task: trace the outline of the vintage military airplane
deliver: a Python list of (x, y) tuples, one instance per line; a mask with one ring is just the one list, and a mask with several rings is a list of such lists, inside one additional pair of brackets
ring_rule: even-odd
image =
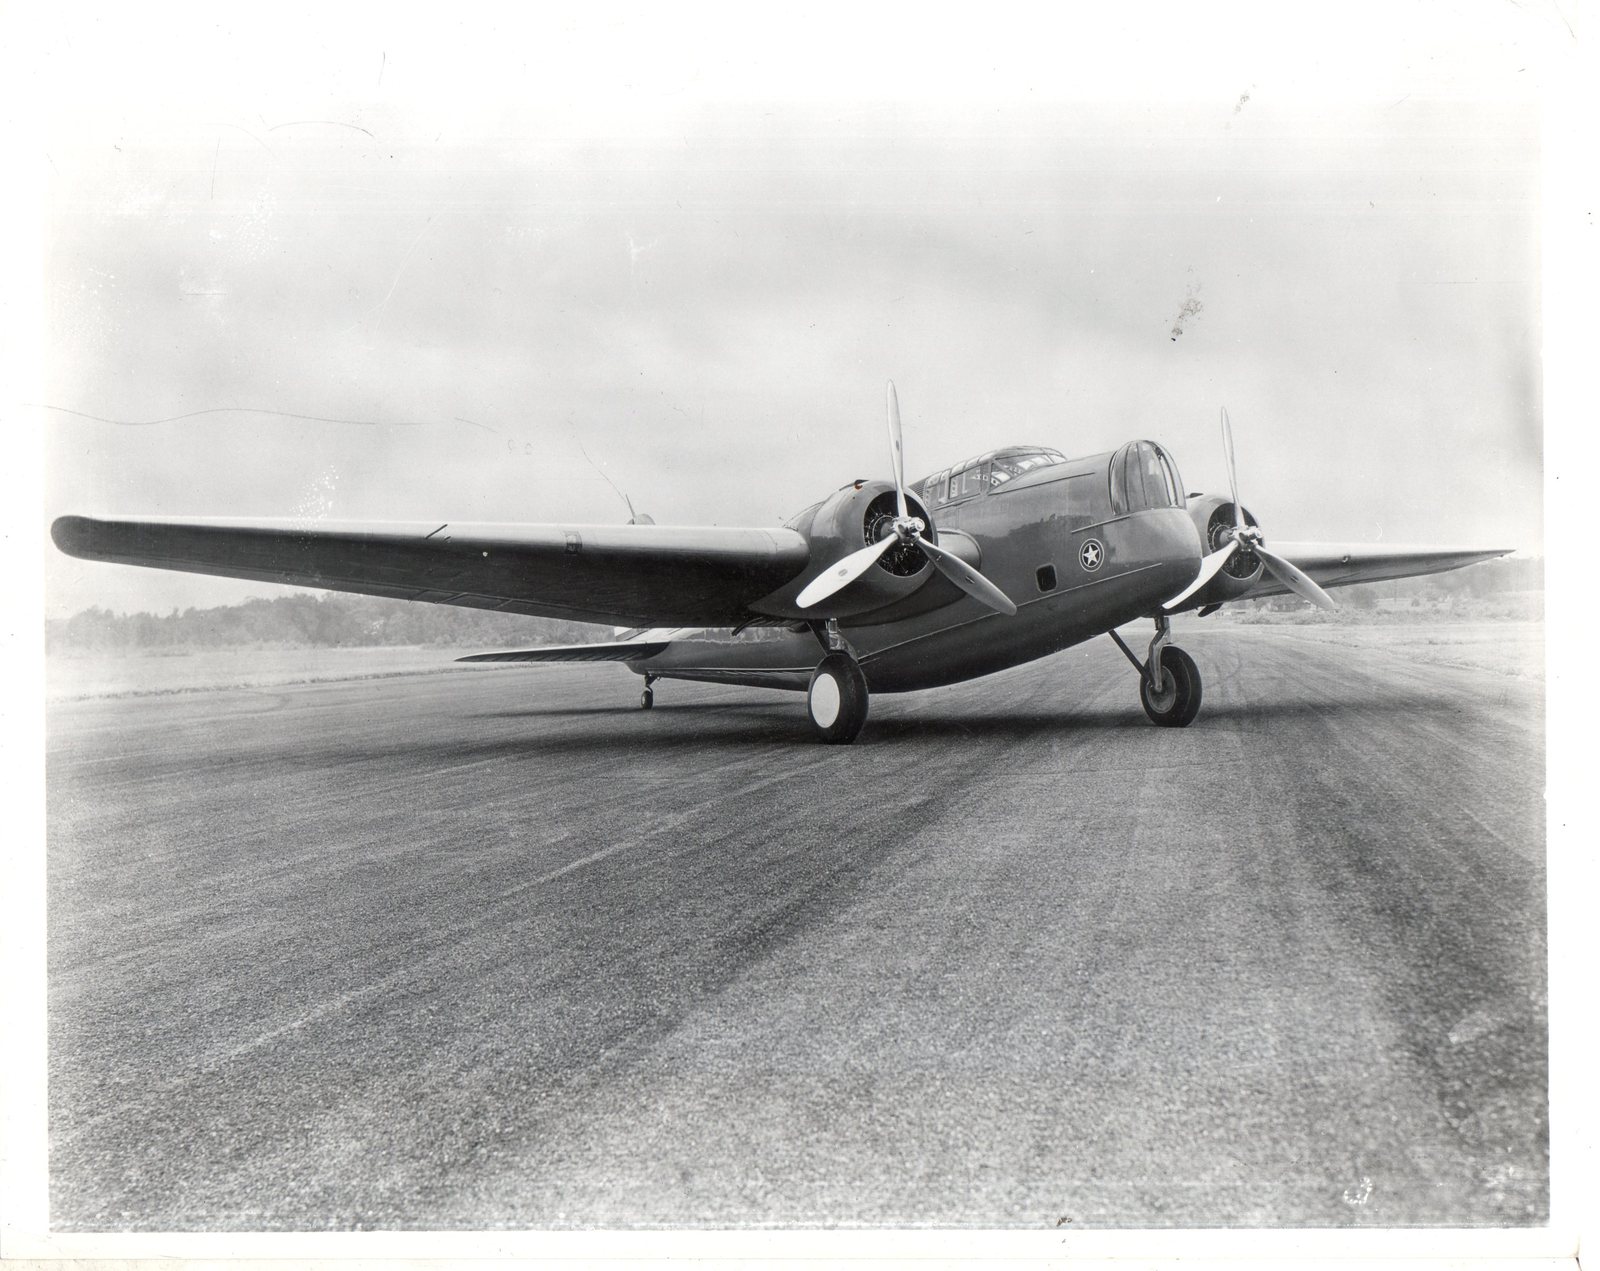
[[(1170, 642), (1170, 614), (1288, 592), (1333, 608), (1324, 588), (1449, 570), (1506, 553), (1496, 550), (1288, 544), (1273, 552), (1239, 497), (1229, 421), (1221, 415), (1230, 494), (1186, 494), (1170, 455), (1150, 440), (1077, 460), (1038, 446), (995, 450), (906, 486), (898, 398), (888, 385), (888, 418), (893, 480), (853, 480), (778, 528), (682, 528), (632, 523), (622, 526), (248, 522), (60, 517), (52, 537), (66, 553), (89, 559), (624, 626), (605, 642), (475, 655), (468, 662), (619, 661), (645, 678), (641, 704), (650, 708), (657, 679), (686, 679), (805, 691), (815, 734), (826, 743), (849, 743), (860, 733), (871, 692), (905, 692), (970, 679), (1030, 661), (1106, 633), (1138, 670), (1143, 710), (1158, 725), (1185, 727), (1200, 709), (1202, 681), (1192, 657)], [(1155, 635), (1141, 661), (1115, 629), (1140, 618), (1154, 619)]]

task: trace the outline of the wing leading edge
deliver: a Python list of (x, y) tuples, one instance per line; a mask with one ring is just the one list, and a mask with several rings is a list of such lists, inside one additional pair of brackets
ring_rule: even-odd
[(734, 626), (750, 617), (749, 604), (795, 578), (807, 565), (809, 550), (805, 537), (790, 529), (700, 527), (391, 523), (343, 525), (310, 522), (132, 518), (108, 520), (66, 515), (53, 522), (52, 537), (63, 552), (86, 559), (557, 618), (629, 626)]

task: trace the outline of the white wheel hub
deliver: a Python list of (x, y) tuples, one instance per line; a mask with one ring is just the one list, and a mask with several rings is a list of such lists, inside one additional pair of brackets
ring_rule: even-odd
[(809, 697), (810, 710), (813, 721), (821, 728), (830, 728), (840, 715), (841, 697), (839, 684), (833, 675), (825, 673), (817, 676), (812, 685)]

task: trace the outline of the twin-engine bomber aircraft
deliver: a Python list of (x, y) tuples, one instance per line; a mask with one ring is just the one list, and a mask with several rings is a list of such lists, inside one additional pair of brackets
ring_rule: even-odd
[[(608, 642), (475, 655), (467, 662), (620, 662), (645, 678), (641, 706), (652, 707), (657, 679), (684, 679), (806, 691), (811, 722), (823, 742), (851, 743), (867, 718), (869, 693), (923, 689), (990, 674), (1107, 633), (1136, 667), (1143, 710), (1159, 726), (1186, 727), (1199, 711), (1203, 686), (1194, 660), (1170, 642), (1170, 614), (1288, 592), (1332, 609), (1327, 587), (1446, 571), (1506, 553), (1498, 550), (1283, 544), (1281, 555), (1268, 549), (1257, 522), (1239, 500), (1230, 424), (1221, 414), (1231, 496), (1186, 494), (1170, 455), (1149, 440), (1078, 460), (1038, 446), (1001, 448), (906, 487), (898, 402), (889, 384), (888, 414), (893, 480), (854, 480), (776, 529), (450, 524), (355, 524), (60, 517), (53, 525), (54, 542), (68, 554), (89, 559), (631, 627)], [(1153, 618), (1156, 631), (1141, 662), (1115, 629), (1138, 618)], [(711, 630), (777, 628), (747, 640), (709, 638)]]

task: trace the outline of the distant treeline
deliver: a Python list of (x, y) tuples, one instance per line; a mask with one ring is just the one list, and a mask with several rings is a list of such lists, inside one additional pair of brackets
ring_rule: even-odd
[(609, 638), (611, 629), (591, 624), (522, 616), (475, 609), (343, 594), (306, 595), (251, 599), (239, 604), (201, 609), (189, 608), (159, 615), (148, 613), (119, 614), (97, 607), (46, 624), (47, 649), (54, 651), (97, 651), (263, 647), (475, 646), (484, 648), (549, 643), (569, 643)]
[[(484, 648), (551, 643), (575, 643), (609, 638), (611, 629), (593, 624), (520, 616), (475, 609), (343, 594), (301, 594), (203, 609), (188, 608), (161, 615), (149, 613), (119, 614), (97, 607), (46, 624), (47, 647), (55, 652), (264, 647), (472, 646)], [(1488, 597), (1543, 590), (1543, 560), (1503, 558), (1449, 573), (1341, 589), (1336, 594), (1354, 608), (1369, 608), (1381, 599), (1442, 599), (1458, 596)]]
[[(1409, 601), (1420, 604), (1464, 598), (1491, 599), (1529, 593), (1542, 593), (1544, 586), (1544, 560), (1538, 557), (1522, 558), (1503, 557), (1448, 572), (1337, 588), (1333, 594), (1341, 604), (1358, 609), (1374, 608), (1384, 601)], [(1296, 608), (1303, 603), (1292, 597), (1275, 597), (1250, 603), (1258, 606)]]

